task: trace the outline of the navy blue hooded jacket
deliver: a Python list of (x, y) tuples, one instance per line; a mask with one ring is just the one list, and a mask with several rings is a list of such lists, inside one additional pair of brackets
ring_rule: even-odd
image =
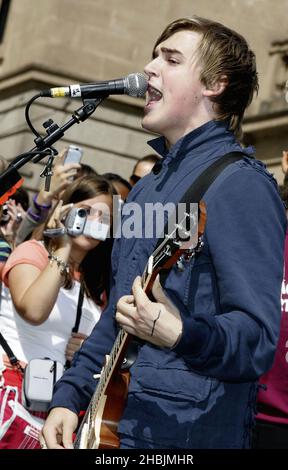
[[(245, 148), (243, 159), (228, 166), (210, 187), (203, 198), (208, 208), (203, 250), (198, 258), (189, 262), (183, 272), (173, 266), (165, 281), (164, 288), (166, 293), (179, 309), (183, 323), (183, 334), (177, 346), (172, 350), (162, 349), (147, 343), (141, 346), (136, 361), (132, 367), (127, 405), (119, 427), (122, 447), (151, 448), (241, 448), (249, 446), (249, 434), (253, 417), (257, 378), (271, 367), (279, 333), (280, 315), (280, 293), (283, 270), (283, 253), (286, 222), (284, 207), (279, 197), (275, 181), (262, 163), (250, 157), (251, 150)], [(113, 282), (109, 303), (98, 324), (77, 355), (72, 366), (56, 386), (52, 407), (63, 406), (77, 412), (86, 408), (96, 384), (93, 375), (101, 369), (104, 357), (111, 349), (118, 331), (115, 319), (116, 303), (122, 295), (129, 294), (135, 277), (142, 274), (146, 263), (157, 242), (156, 238), (123, 238), (115, 240), (112, 256), (112, 272)], [(232, 151), (244, 151), (224, 122), (211, 121), (181, 138), (167, 153), (163, 138), (154, 139), (151, 145), (164, 157), (161, 171), (157, 174), (151, 173), (140, 181), (129, 195), (128, 202), (135, 201), (143, 207), (145, 203), (176, 203), (203, 170), (221, 156)], [(124, 217), (123, 224), (130, 222), (128, 216)]]

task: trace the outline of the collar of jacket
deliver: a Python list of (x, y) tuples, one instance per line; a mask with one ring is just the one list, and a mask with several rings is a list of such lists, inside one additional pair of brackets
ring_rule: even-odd
[(148, 144), (165, 159), (166, 164), (177, 156), (178, 157), (183, 154), (186, 154), (194, 149), (204, 146), (209, 145), (220, 137), (226, 136), (227, 140), (235, 141), (235, 136), (228, 128), (228, 123), (225, 121), (218, 121), (212, 120), (193, 130), (181, 138), (168, 150), (166, 146), (166, 139), (162, 136), (148, 141)]

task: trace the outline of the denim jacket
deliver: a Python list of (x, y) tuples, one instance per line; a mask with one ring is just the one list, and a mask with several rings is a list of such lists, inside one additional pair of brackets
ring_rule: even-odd
[[(167, 153), (163, 138), (156, 139), (149, 144), (164, 157), (160, 171), (146, 175), (132, 190), (127, 201), (140, 204), (177, 202), (203, 170), (221, 156), (232, 151), (244, 151), (243, 159), (228, 166), (210, 187), (204, 197), (207, 209), (207, 218), (203, 249), (200, 255), (187, 263), (181, 272), (174, 264), (165, 280), (163, 287), (166, 293), (179, 310), (183, 323), (183, 334), (177, 346), (171, 350), (159, 348), (147, 342), (140, 345), (137, 358), (130, 370), (131, 374), (127, 404), (118, 429), (123, 448), (249, 448), (249, 436), (253, 419), (257, 378), (271, 367), (278, 338), (280, 317), (280, 294), (283, 271), (283, 253), (286, 223), (284, 207), (279, 197), (275, 180), (262, 163), (251, 157), (251, 149), (243, 149), (223, 122), (211, 121), (181, 138)], [(56, 385), (52, 407), (63, 406), (77, 412), (86, 407), (95, 388), (94, 374), (101, 369), (104, 355), (109, 353), (117, 333), (115, 318), (116, 303), (121, 296), (130, 293), (133, 280), (143, 272), (145, 265), (157, 242), (157, 237), (141, 237), (115, 239), (112, 257), (112, 287), (109, 303), (96, 327), (75, 358), (73, 365)], [(129, 215), (123, 215), (122, 225), (129, 222)], [(145, 219), (147, 225), (154, 221)]]

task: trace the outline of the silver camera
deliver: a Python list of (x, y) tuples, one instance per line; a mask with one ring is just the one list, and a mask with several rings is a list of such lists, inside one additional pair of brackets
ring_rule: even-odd
[(43, 233), (47, 236), (51, 238), (56, 238), (65, 234), (66, 233), (72, 237), (76, 237), (83, 234), (84, 235), (98, 240), (103, 241), (109, 236), (110, 228), (110, 216), (103, 214), (101, 222), (97, 220), (88, 220), (89, 209), (82, 208), (78, 208), (74, 207), (68, 213), (64, 222), (65, 228), (50, 229), (46, 229)]
[(72, 208), (69, 212), (65, 220), (65, 227), (67, 231), (68, 235), (73, 236), (71, 237), (76, 237), (82, 234), (83, 234), (85, 226), (87, 221), (87, 217), (89, 212), (87, 209), (81, 208)]
[(74, 237), (78, 236), (82, 234), (88, 237), (103, 241), (109, 236), (110, 228), (110, 214), (103, 213), (101, 216), (101, 221), (94, 219), (89, 219), (88, 216), (90, 213), (89, 209), (79, 208), (72, 208), (68, 214), (65, 221), (65, 227), (67, 232), (70, 236)]

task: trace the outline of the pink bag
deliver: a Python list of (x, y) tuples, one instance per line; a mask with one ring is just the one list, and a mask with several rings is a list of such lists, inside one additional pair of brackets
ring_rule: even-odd
[[(39, 433), (45, 420), (33, 416), (25, 409), (19, 401), (19, 388), (15, 383), (15, 386), (7, 385), (2, 385), (0, 388), (0, 449), (33, 449), (40, 448), (39, 437)], [(21, 378), (19, 376), (19, 382), (21, 382)]]

